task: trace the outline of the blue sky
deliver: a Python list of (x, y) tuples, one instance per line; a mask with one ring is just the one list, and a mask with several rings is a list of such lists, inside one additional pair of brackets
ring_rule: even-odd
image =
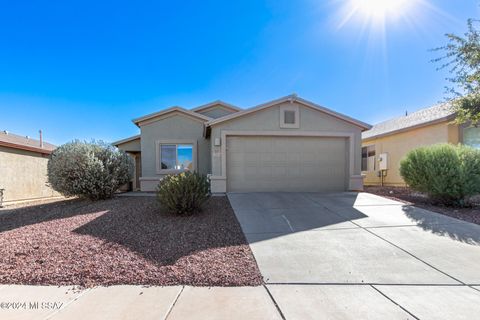
[(46, 141), (59, 144), (75, 139), (100, 139), (112, 141), (139, 133), (130, 119), (174, 105), (190, 108), (218, 99), (243, 107), (250, 107), (294, 92), (309, 100), (367, 122), (374, 123), (437, 103), (444, 98), (445, 71), (437, 72), (435, 64), (428, 62), (439, 54), (428, 50), (445, 44), (446, 32), (464, 33), (467, 18), (480, 16), (478, 1), (416, 0), (400, 13), (388, 12), (383, 24), (359, 11), (345, 22), (349, 11), (348, 0), (193, 1), (0, 1), (0, 129), (24, 135), (38, 136), (38, 129), (43, 129)]

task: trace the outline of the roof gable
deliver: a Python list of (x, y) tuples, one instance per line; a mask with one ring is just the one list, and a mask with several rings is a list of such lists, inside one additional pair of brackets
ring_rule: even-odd
[(205, 122), (213, 119), (209, 117), (180, 107), (176, 106), (161, 111), (146, 115), (142, 117), (138, 118), (132, 120), (133, 123), (140, 127), (141, 125), (157, 121), (163, 119), (172, 115), (173, 114), (180, 114), (200, 121)]
[(451, 120), (455, 117), (455, 113), (450, 104), (448, 103), (442, 103), (429, 108), (422, 109), (405, 116), (399, 117), (382, 122), (373, 126), (372, 129), (367, 131), (362, 134), (362, 139), (369, 139), (392, 134), (420, 127)]
[(239, 111), (234, 111), (221, 105), (215, 105), (211, 107), (200, 111), (198, 113), (209, 117), (213, 119), (215, 119), (220, 118), (237, 112)]
[(193, 109), (191, 109), (191, 111), (199, 113), (205, 112), (206, 111), (217, 107), (220, 106), (224, 108), (233, 112), (237, 112), (243, 110), (231, 104), (224, 102), (220, 100), (216, 100), (216, 101), (211, 102), (200, 106)]
[(317, 111), (322, 112), (329, 115), (341, 120), (357, 126), (365, 130), (371, 129), (371, 126), (365, 123), (352, 118), (329, 109), (316, 104), (307, 100), (301, 98), (294, 94), (284, 97), (247, 109), (238, 112), (233, 114), (229, 115), (216, 119), (211, 120), (206, 124), (209, 126), (218, 124), (227, 121), (233, 120), (240, 117), (272, 107), (280, 104), (286, 102), (296, 102), (300, 104), (313, 109)]

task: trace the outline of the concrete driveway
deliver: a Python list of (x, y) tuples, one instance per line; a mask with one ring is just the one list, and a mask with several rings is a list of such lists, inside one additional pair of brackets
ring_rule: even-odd
[(361, 193), (316, 194), (312, 193), (233, 193), (228, 196), (267, 284), (267, 288), (286, 318), (304, 318), (312, 312), (321, 318), (322, 313), (327, 318), (332, 314), (346, 314), (338, 318), (355, 319), (375, 315), (381, 318), (382, 310), (394, 318), (471, 319), (480, 313), (480, 291), (477, 287), (480, 283), (478, 268), (480, 261), (480, 226), (472, 224), (371, 194)]

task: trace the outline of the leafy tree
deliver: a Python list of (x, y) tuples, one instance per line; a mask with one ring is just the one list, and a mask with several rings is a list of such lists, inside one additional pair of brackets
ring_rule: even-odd
[(445, 52), (443, 56), (433, 60), (435, 62), (441, 62), (442, 64), (438, 69), (448, 68), (451, 74), (447, 79), (452, 85), (446, 89), (453, 107), (457, 113), (456, 120), (459, 123), (471, 122), (471, 124), (476, 126), (480, 125), (480, 31), (478, 27), (480, 20), (468, 19), (468, 30), (462, 37), (454, 34), (446, 34), (448, 41), (447, 45), (433, 50)]
[(48, 163), (48, 181), (52, 188), (66, 196), (75, 196), (97, 200), (110, 198), (120, 186), (130, 181), (133, 171), (133, 163), (131, 158), (125, 152), (103, 142), (94, 142), (90, 143), (78, 141), (74, 141), (65, 144), (54, 150)]

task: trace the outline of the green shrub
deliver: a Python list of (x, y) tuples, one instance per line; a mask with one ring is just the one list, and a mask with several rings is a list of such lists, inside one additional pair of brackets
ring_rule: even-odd
[(157, 197), (163, 208), (172, 213), (181, 215), (184, 214), (191, 214), (201, 209), (201, 207), (209, 197), (209, 180), (205, 175), (201, 175), (195, 172), (186, 171), (179, 174), (165, 176), (160, 182), (157, 188)]
[(468, 200), (469, 197), (480, 193), (480, 151), (469, 147), (460, 145), (458, 146), (447, 144), (440, 144), (411, 150), (401, 162), (400, 167), (400, 173), (407, 184), (414, 190), (427, 194), (433, 200), (448, 205), (455, 205), (464, 206)]
[(48, 181), (52, 188), (57, 191), (66, 196), (77, 196), (94, 200), (110, 198), (118, 188), (131, 180), (133, 171), (133, 163), (130, 156), (110, 145), (100, 142), (87, 143), (87, 142), (74, 141), (63, 145), (54, 150), (48, 163)]

